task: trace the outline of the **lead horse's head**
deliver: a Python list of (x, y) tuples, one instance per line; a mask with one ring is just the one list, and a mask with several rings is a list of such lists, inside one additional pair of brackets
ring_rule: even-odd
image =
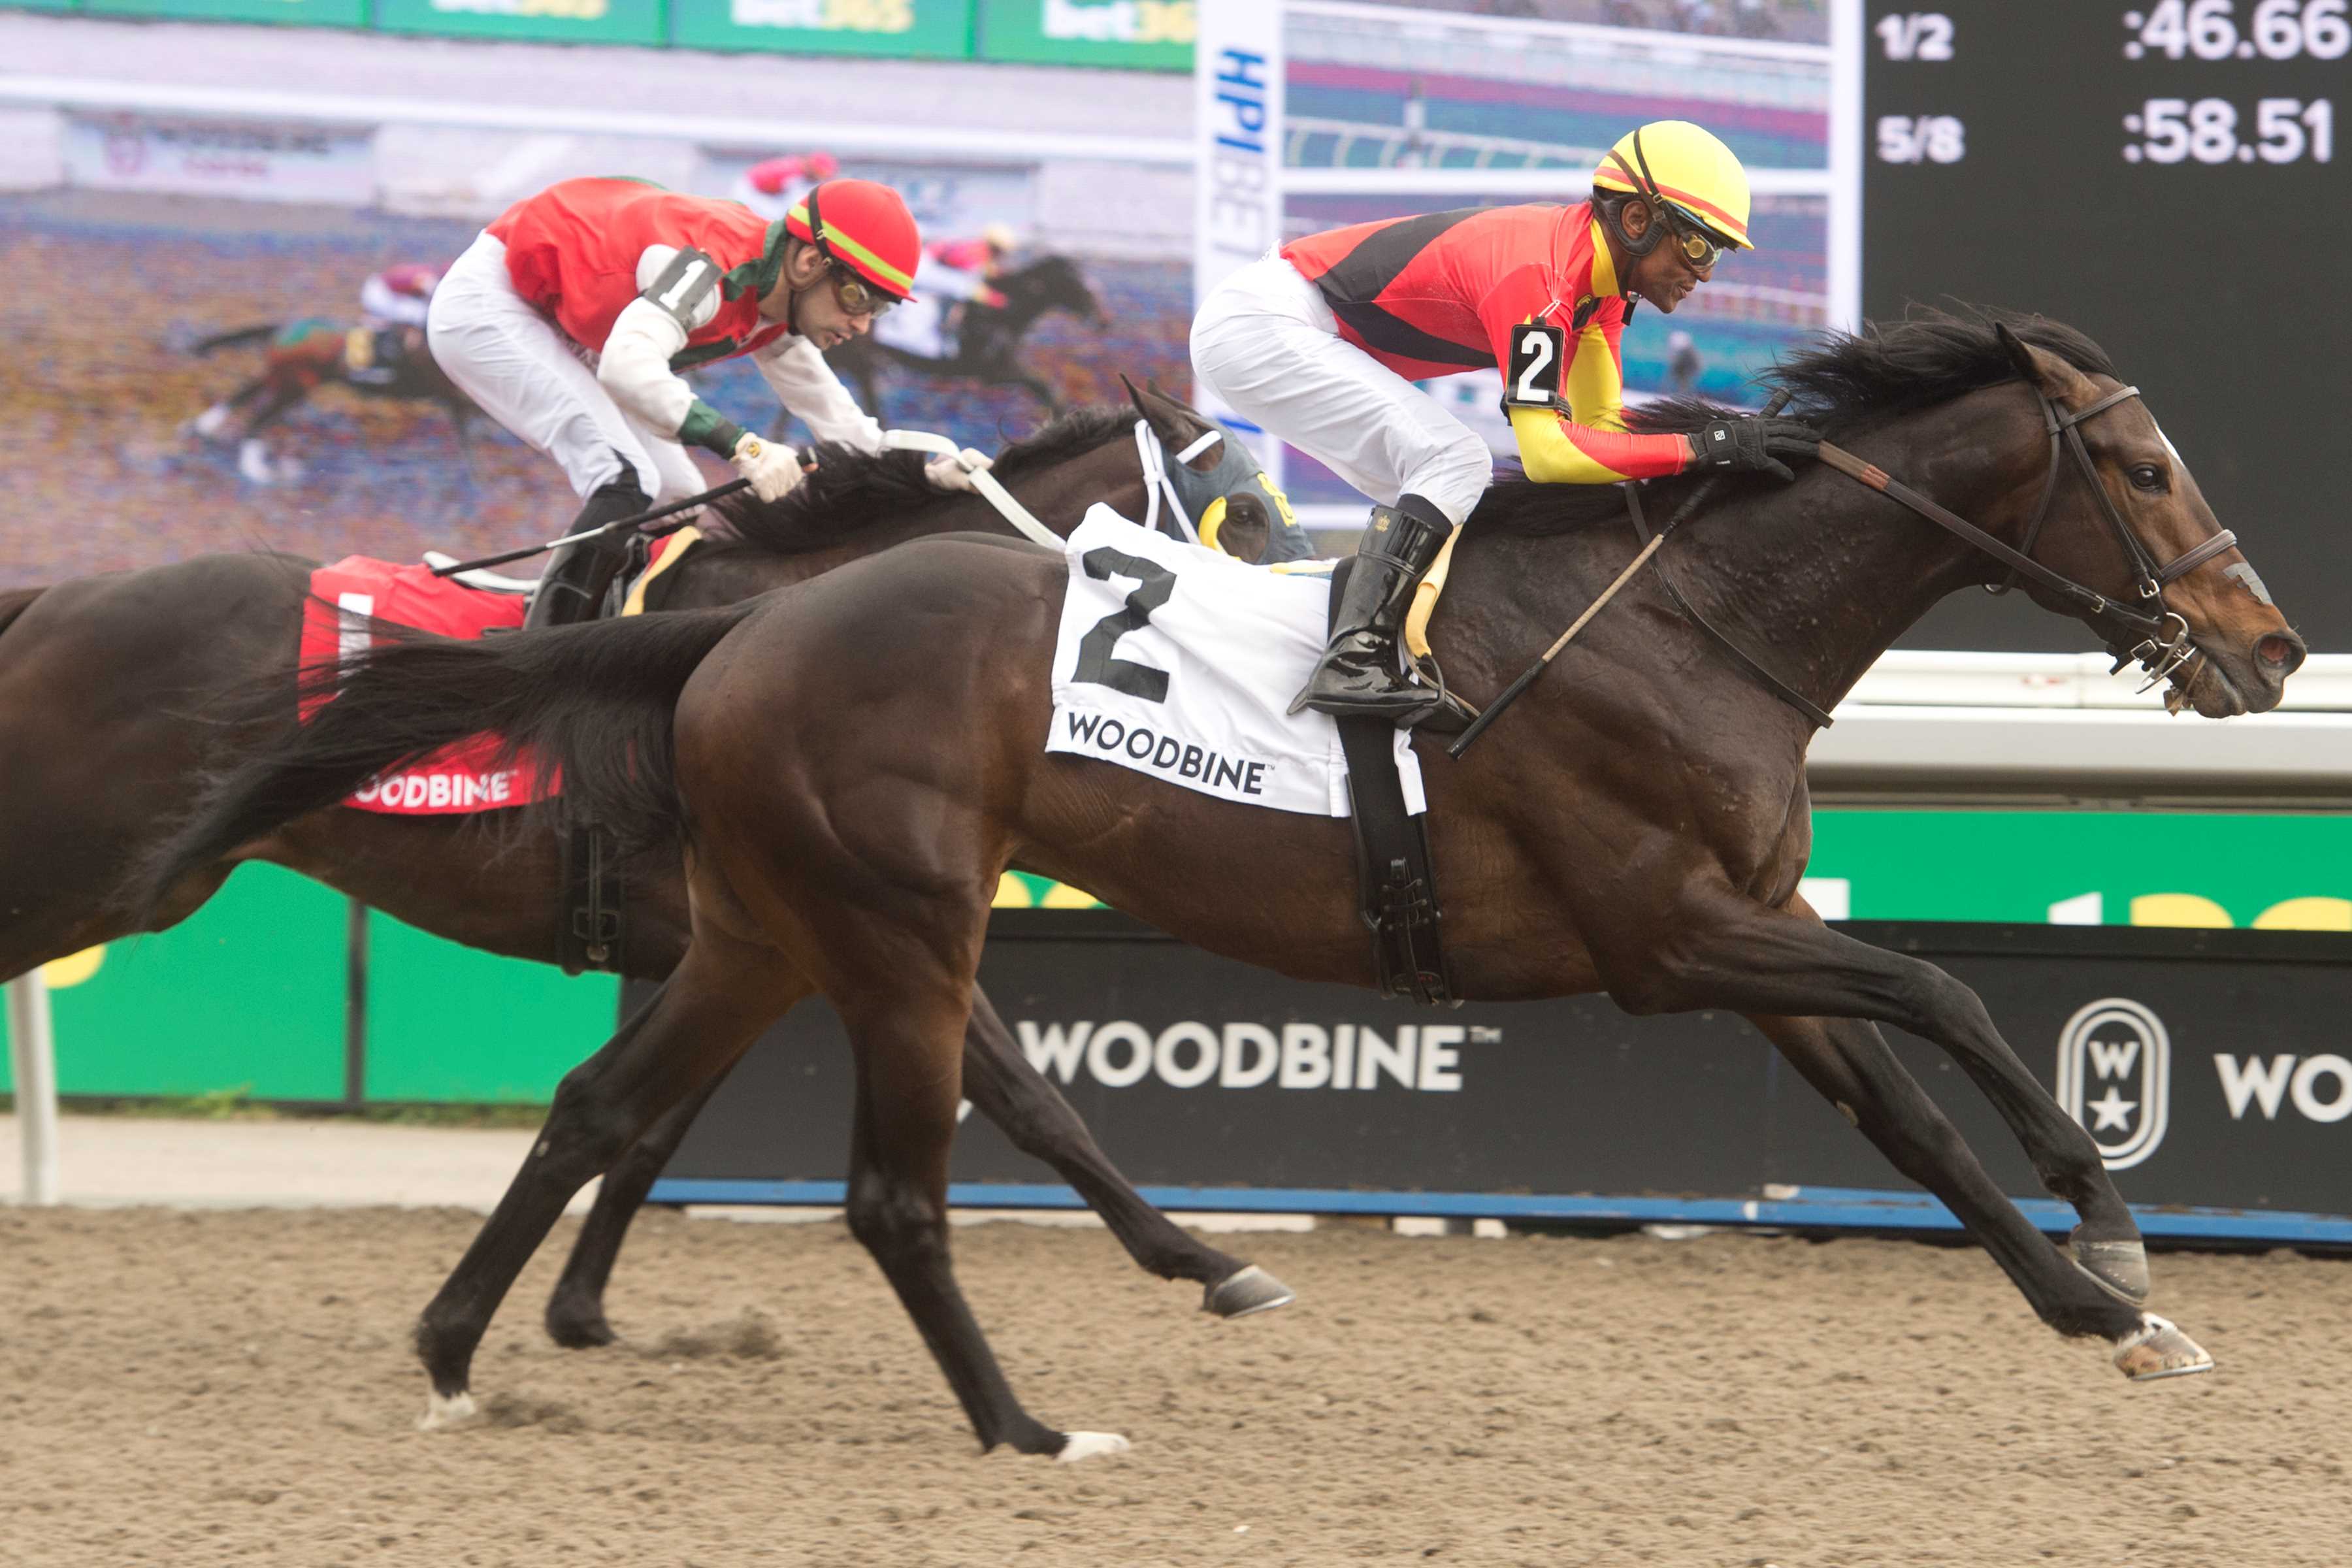
[[(2186, 465), (2137, 394), (2109, 375), (2087, 374), (2058, 355), (2024, 341), (2004, 322), (1996, 327), (2002, 344), (2036, 398), (2050, 465), (2018, 542), (2023, 555), (2088, 594), (2071, 592), (2026, 574), (2023, 585), (2038, 602), (2086, 622), (2122, 664), (2137, 660), (2155, 680), (2168, 680), (2167, 707), (2216, 718), (2272, 710), (2308, 653), (2227, 531), (2221, 526)], [(2012, 570), (1996, 589), (2019, 581)]]

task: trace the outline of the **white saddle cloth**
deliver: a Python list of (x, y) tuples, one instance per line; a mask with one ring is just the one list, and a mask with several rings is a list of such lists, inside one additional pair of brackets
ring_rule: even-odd
[[(1054, 716), (1046, 750), (1108, 761), (1217, 798), (1319, 816), (1349, 816), (1344, 758), (1335, 721), (1313, 710), (1288, 717), (1285, 710), (1310, 675), (1327, 641), (1329, 574), (1262, 568), (1145, 529), (1097, 503), (1066, 542), (1070, 577), (1053, 664)], [(1408, 811), (1426, 809), (1419, 762), (1403, 731), (1393, 742)]]

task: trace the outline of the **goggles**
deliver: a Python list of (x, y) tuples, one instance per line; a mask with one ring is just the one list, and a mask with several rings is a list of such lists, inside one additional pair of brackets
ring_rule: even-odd
[(836, 300), (845, 313), (854, 316), (877, 318), (887, 313), (900, 302), (896, 297), (886, 294), (836, 261), (828, 271)]
[(1715, 242), (1704, 229), (1688, 221), (1672, 204), (1660, 203), (1658, 209), (1670, 232), (1677, 242), (1682, 254), (1698, 271), (1709, 270), (1718, 262), (1726, 247)]

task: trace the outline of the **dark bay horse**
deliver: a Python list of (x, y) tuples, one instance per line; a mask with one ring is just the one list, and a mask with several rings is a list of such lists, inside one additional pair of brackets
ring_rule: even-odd
[[(364, 396), (435, 403), (450, 416), (461, 462), (469, 462), (465, 437), (476, 406), (447, 377), (424, 346), (422, 330), (356, 327), (325, 318), (303, 318), (283, 324), (264, 324), (215, 334), (194, 343), (188, 352), (204, 356), (224, 347), (267, 341), (262, 370), (187, 423), (186, 430), (208, 441), (237, 442), (239, 472), (251, 482), (268, 485), (288, 480), (299, 471), (271, 457), (262, 435), (323, 385), (341, 384)], [(412, 346), (387, 361), (383, 357), (387, 348), (407, 341)]]
[[(404, 757), (488, 723), (562, 760), (571, 808), (686, 845), (694, 938), (661, 994), (562, 1084), (544, 1139), (419, 1325), (436, 1401), (465, 1398), (471, 1354), (493, 1306), (574, 1191), (791, 1005), (821, 991), (847, 1022), (857, 1069), (849, 1218), (917, 1322), (983, 1444), (1071, 1457), (1117, 1441), (1049, 1428), (1017, 1402), (951, 1276), (943, 1200), (961, 1053), (992, 887), (1008, 865), (1076, 881), (1184, 941), (1303, 979), (1374, 984), (1345, 823), (1251, 809), (1045, 748), (1065, 561), (1034, 547), (954, 537), (912, 544), (741, 607), (469, 644), (423, 643), (379, 651), (319, 721), (226, 782), (158, 868), (166, 880)], [(1507, 1000), (1604, 991), (1630, 1012), (1738, 1010), (1905, 1173), (1945, 1202), (2058, 1332), (2103, 1338), (2133, 1377), (2204, 1371), (2211, 1360), (2177, 1327), (2140, 1310), (2149, 1286), (2140, 1234), (2090, 1139), (2024, 1068), (1972, 991), (1936, 966), (1831, 931), (1798, 896), (1811, 841), (1803, 760), (1814, 724), (1709, 640), (1652, 575), (1637, 579), (1565, 661), (1458, 763), (1419, 743), (1459, 994)], [(2173, 689), (2208, 717), (2273, 708), (2305, 652), (2155, 424), (2089, 340), (2056, 323), (1927, 317), (1829, 342), (1775, 373), (1802, 415), (1853, 451), (2103, 598), (2026, 588), (2129, 656), (2140, 562), (2183, 564), (2152, 608), (2180, 622)], [(1666, 556), (1698, 611), (1826, 709), (1938, 597), (2011, 570), (1867, 485), (1817, 466), (1786, 487), (1741, 482), (1698, 512)], [(1629, 562), (1637, 544), (1616, 494), (1501, 482), (1465, 529), (1433, 640), (1457, 691), (1490, 698)], [(2081, 1216), (2069, 1252), (2047, 1241), (1993, 1182), (1879, 1033), (1895, 1024), (1949, 1051), (2000, 1110), (2046, 1186)], [(1668, 515), (1698, 480), (1654, 485), (1656, 515)]]
[(1064, 405), (1056, 389), (1021, 363), (1019, 347), (1031, 328), (1045, 314), (1060, 310), (1097, 326), (1106, 320), (1103, 308), (1075, 259), (1048, 254), (992, 280), (1006, 303), (997, 308), (974, 300), (964, 303), (953, 356), (942, 360), (911, 353), (864, 335), (851, 339), (827, 355), (838, 373), (856, 383), (861, 405), (878, 419), (884, 418), (879, 370), (885, 363), (902, 366), (930, 380), (971, 380), (985, 385), (1013, 384), (1028, 390), (1048, 414), (1059, 414)]
[[(91, 945), (176, 923), (205, 902), (241, 861), (269, 860), (311, 876), (423, 930), (508, 956), (558, 963), (563, 883), (561, 841), (525, 838), (495, 858), (484, 853), (495, 836), (458, 817), (394, 817), (330, 805), (185, 868), (151, 914), (134, 919), (108, 898), (126, 866), (150, 852), (206, 772), (233, 763), (241, 736), (209, 718), (224, 692), (276, 688), (290, 715), (298, 638), (312, 563), (287, 556), (220, 555), (0, 596), (0, 980)], [(911, 453), (872, 460), (831, 451), (808, 483), (782, 503), (733, 510), (736, 541), (698, 545), (647, 586), (648, 612), (725, 604), (812, 576), (889, 544), (940, 530), (1010, 531), (983, 501), (929, 489)], [(1134, 1193), (984, 1002), (975, 1005), (965, 1084), (975, 1105), (1025, 1151), (1052, 1165), (1097, 1208), (1146, 1270), (1201, 1283), (1209, 1310), (1234, 1316), (1288, 1300), (1281, 1283), (1178, 1228)], [(1044, 522), (1066, 531), (1097, 500), (1143, 516), (1143, 470), (1133, 429), (1139, 413), (1171, 454), (1209, 428), (1188, 406), (1149, 390), (1135, 393), (1136, 409), (1084, 409), (1001, 454), (996, 472)], [(648, 1133), (612, 1172), (546, 1312), (550, 1332), (570, 1346), (609, 1342), (603, 1291), (629, 1221), (700, 1107), (697, 1097)], [(644, 980), (665, 976), (684, 952), (689, 934), (685, 885), (675, 853), (644, 856), (629, 867), (624, 973)], [(1271, 520), (1263, 496), (1233, 493), (1220, 541), (1246, 557), (1265, 547)], [(1223, 454), (1214, 446), (1191, 466), (1212, 466)]]

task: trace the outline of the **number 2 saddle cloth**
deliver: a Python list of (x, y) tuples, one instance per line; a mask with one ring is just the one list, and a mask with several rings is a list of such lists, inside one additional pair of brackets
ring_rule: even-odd
[[(1307, 570), (1261, 567), (1141, 528), (1104, 505), (1096, 505), (1066, 542), (1069, 579), (1053, 662), (1054, 715), (1046, 750), (1108, 762), (1219, 799), (1305, 814), (1345, 817), (1350, 814), (1346, 763), (1336, 721), (1310, 710), (1291, 717), (1285, 711), (1312, 672), (1328, 640), (1330, 563), (1297, 563)], [(1409, 813), (1425, 811), (1421, 768), (1406, 731), (1393, 734), (1395, 763)]]

